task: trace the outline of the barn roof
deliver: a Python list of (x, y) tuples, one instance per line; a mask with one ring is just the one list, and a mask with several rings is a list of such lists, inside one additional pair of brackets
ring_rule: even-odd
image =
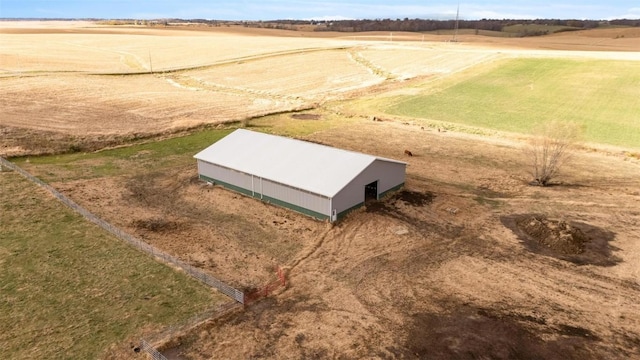
[(398, 161), (299, 140), (256, 132), (243, 129), (238, 129), (195, 155), (196, 159), (240, 171), (314, 193), (329, 197), (333, 197), (353, 179), (376, 160), (402, 164), (406, 163)]

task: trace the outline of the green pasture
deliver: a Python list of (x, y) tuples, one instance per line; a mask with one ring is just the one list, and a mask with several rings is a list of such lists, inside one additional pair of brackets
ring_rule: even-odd
[(190, 163), (196, 163), (192, 156), (233, 131), (225, 128), (220, 130), (206, 130), (185, 136), (160, 140), (156, 140), (146, 143), (89, 153), (76, 153), (36, 157), (29, 157), (12, 159), (12, 161), (46, 182), (66, 181), (122, 175), (134, 175), (144, 171), (154, 170), (174, 166), (180, 166)]
[[(58, 183), (119, 177), (129, 184), (128, 190), (144, 201), (146, 206), (163, 208), (169, 204), (172, 210), (179, 212), (190, 218), (219, 229), (224, 229), (225, 234), (235, 239), (245, 240), (242, 245), (249, 251), (265, 254), (284, 261), (299, 249), (297, 243), (286, 246), (276, 240), (277, 235), (256, 227), (243, 217), (229, 214), (223, 211), (209, 210), (205, 213), (200, 209), (183, 200), (178, 192), (173, 189), (164, 188), (157, 180), (168, 174), (179, 172), (191, 172), (196, 175), (196, 162), (194, 155), (235, 130), (235, 128), (205, 130), (176, 138), (158, 139), (152, 142), (88, 153), (75, 153), (34, 157), (14, 158), (12, 161), (33, 175), (55, 187)], [(278, 114), (258, 119), (248, 124), (247, 128), (257, 131), (266, 131), (288, 136), (299, 136), (304, 135), (338, 121), (308, 120), (296, 120), (291, 118), (290, 114)]]
[(14, 172), (0, 172), (0, 314), (0, 347), (5, 359), (94, 359), (104, 355), (105, 349), (125, 341), (137, 341), (143, 330), (160, 329), (184, 320), (227, 299), (214, 293), (197, 281), (158, 262), (107, 233), (64, 206), (47, 193)]
[(628, 61), (554, 59), (512, 59), (486, 72), (471, 75), (438, 91), (427, 90), (421, 94), (380, 100), (378, 104), (389, 114), (433, 120), (484, 128), (521, 133), (531, 133), (539, 124), (553, 120), (575, 122), (582, 128), (584, 141), (640, 149), (640, 62)]
[[(161, 171), (167, 169), (192, 165), (195, 170), (196, 161), (192, 156), (235, 130), (234, 128), (204, 130), (183, 136), (165, 139), (156, 139), (147, 143), (130, 145), (117, 148), (87, 153), (78, 152), (66, 154), (32, 157), (15, 158), (10, 160), (47, 183), (59, 182), (115, 176), (133, 176)], [(340, 116), (324, 114), (315, 120), (298, 120), (292, 117), (291, 113), (273, 115), (247, 121), (245, 125), (249, 129), (255, 131), (264, 131), (284, 136), (301, 137), (320, 130), (350, 124), (350, 120)]]

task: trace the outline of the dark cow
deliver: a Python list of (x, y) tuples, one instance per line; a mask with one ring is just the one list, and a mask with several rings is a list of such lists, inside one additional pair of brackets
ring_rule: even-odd
[(404, 150), (404, 154), (405, 154), (409, 156), (413, 156), (412, 152), (408, 150)]

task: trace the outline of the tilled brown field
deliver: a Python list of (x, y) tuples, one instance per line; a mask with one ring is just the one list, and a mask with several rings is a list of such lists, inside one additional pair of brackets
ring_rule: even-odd
[[(349, 125), (313, 133), (306, 140), (407, 161), (407, 184), (403, 190), (353, 213), (335, 227), (198, 181), (193, 163), (159, 173), (55, 183), (51, 185), (112, 223), (240, 288), (252, 289), (272, 279), (275, 265), (286, 268), (288, 287), (230, 316), (203, 324), (172, 343), (166, 353), (191, 359), (226, 358), (393, 358), (470, 359), (480, 358), (571, 359), (640, 358), (640, 204), (640, 165), (637, 158), (619, 150), (579, 149), (554, 186), (543, 188), (530, 186), (520, 140), (509, 135), (478, 136), (442, 131), (417, 121), (387, 119), (372, 121), (368, 115), (350, 115)], [(161, 89), (184, 89), (163, 79), (159, 88), (153, 75), (132, 78), (130, 83), (99, 75), (90, 96), (77, 89), (84, 74), (58, 78), (2, 77), (14, 95), (0, 104), (13, 115), (0, 121), (6, 133), (16, 134), (16, 129), (74, 135), (96, 126), (96, 139), (113, 129), (115, 136), (156, 126), (165, 130), (183, 121), (221, 114), (220, 123), (240, 115), (207, 108), (199, 96), (170, 99), (175, 94)], [(218, 86), (228, 96), (238, 95), (240, 107), (258, 91), (269, 101), (284, 94), (266, 90), (268, 85), (242, 86), (236, 78), (216, 79), (215, 66), (212, 71), (191, 68), (173, 80), (193, 94)], [(372, 48), (358, 48), (356, 52), (345, 52), (349, 65), (373, 70), (373, 79), (416, 72), (418, 65), (404, 59), (392, 67), (388, 53), (375, 52)], [(57, 111), (57, 96), (39, 93), (52, 86), (65, 91)], [(320, 108), (302, 121), (324, 121), (326, 113)], [(119, 356), (123, 358), (141, 357), (124, 345)], [(30, 110), (18, 110), (30, 101), (29, 90), (37, 100)], [(50, 120), (22, 124), (21, 120), (38, 116)], [(471, 58), (469, 65), (491, 60), (481, 56)], [(299, 94), (304, 101), (318, 101), (308, 92)], [(1, 146), (25, 149), (3, 138)], [(81, 102), (84, 110), (73, 111), (75, 102)], [(410, 149), (414, 156), (405, 158), (403, 149)], [(37, 165), (26, 165), (27, 169), (38, 173)], [(196, 115), (181, 115), (194, 107)], [(250, 70), (254, 64), (235, 64)], [(103, 118), (114, 123), (103, 125)]]

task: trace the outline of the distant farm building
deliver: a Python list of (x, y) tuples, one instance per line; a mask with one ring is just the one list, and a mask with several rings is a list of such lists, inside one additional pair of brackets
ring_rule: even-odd
[(406, 163), (398, 161), (340, 149), (308, 142), (241, 129), (238, 129), (194, 156), (197, 160), (199, 178), (205, 181), (222, 186), (269, 203), (278, 205), (323, 220), (336, 221), (352, 210), (361, 206), (369, 199), (379, 199), (387, 193), (401, 188), (405, 181)]

